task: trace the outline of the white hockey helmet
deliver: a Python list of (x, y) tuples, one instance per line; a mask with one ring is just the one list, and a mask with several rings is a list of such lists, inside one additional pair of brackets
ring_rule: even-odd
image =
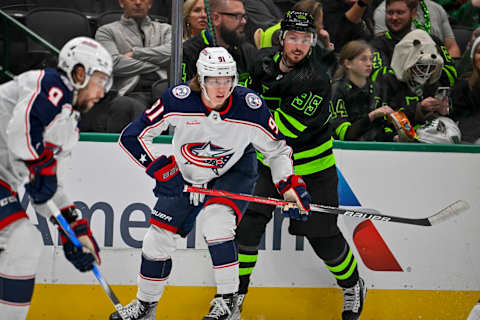
[(229, 95), (232, 92), (238, 83), (238, 77), (236, 63), (234, 59), (226, 49), (222, 47), (207, 47), (200, 52), (196, 65), (200, 83), (203, 92), (209, 101), (210, 100), (205, 89), (205, 77), (211, 77), (232, 76), (233, 80)]
[[(58, 58), (58, 68), (65, 72), (73, 87), (78, 90), (84, 88), (88, 83), (90, 78), (96, 71), (104, 73), (109, 77), (109, 81), (105, 86), (105, 92), (109, 91), (112, 85), (112, 78), (113, 62), (110, 53), (99, 43), (93, 39), (86, 37), (77, 37), (68, 41), (61, 49)], [(77, 65), (81, 64), (85, 69), (86, 78), (83, 83), (79, 84), (74, 82), (72, 76), (72, 72)]]
[(441, 116), (437, 118), (426, 123), (416, 130), (418, 137), (418, 141), (423, 143), (440, 144), (459, 144), (461, 141), (461, 132), (457, 124), (451, 119), (447, 117)]

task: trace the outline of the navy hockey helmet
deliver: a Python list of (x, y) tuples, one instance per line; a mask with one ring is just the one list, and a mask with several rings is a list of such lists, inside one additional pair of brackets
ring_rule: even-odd
[(316, 41), (316, 30), (314, 22), (314, 18), (309, 12), (291, 10), (286, 12), (281, 22), (281, 27), (280, 40), (283, 40), (285, 36), (288, 31), (294, 31), (308, 33), (312, 33), (313, 37), (312, 45), (314, 45)]

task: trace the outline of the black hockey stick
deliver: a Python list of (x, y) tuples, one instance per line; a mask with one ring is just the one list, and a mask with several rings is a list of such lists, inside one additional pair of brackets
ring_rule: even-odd
[[(314, 212), (347, 216), (383, 222), (392, 222), (424, 226), (431, 226), (440, 223), (469, 209), (469, 204), (463, 200), (458, 200), (430, 216), (425, 218), (408, 218), (385, 215), (374, 209), (360, 208), (340, 208), (321, 205), (311, 204), (311, 211)], [(191, 186), (185, 186), (184, 191), (222, 197), (279, 206), (282, 206), (291, 203), (285, 200), (270, 198), (260, 197), (252, 195), (227, 192), (227, 191), (199, 188)]]
[(212, 46), (215, 47), (217, 46), (216, 35), (214, 27), (212, 24), (212, 21), (210, 11), (210, 7), (209, 0), (203, 0), (204, 2), (205, 10), (207, 18), (207, 24), (208, 30), (211, 36), (212, 40)]
[[(121, 317), (121, 318), (125, 320), (129, 320), (130, 318), (124, 314), (123, 307), (109, 285), (103, 277), (95, 263), (93, 267), (92, 271), (105, 292), (113, 304), (115, 308)], [(56, 220), (59, 224), (64, 232), (76, 247), (81, 249), (82, 245), (68, 223), (62, 215), (60, 211), (57, 207), (52, 201), (48, 201), (47, 204), (51, 211), (51, 212), (55, 212), (54, 216)]]

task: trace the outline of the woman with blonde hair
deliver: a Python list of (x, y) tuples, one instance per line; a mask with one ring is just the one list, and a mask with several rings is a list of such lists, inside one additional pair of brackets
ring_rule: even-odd
[(332, 92), (331, 121), (333, 125), (335, 138), (341, 140), (354, 140), (393, 141), (394, 134), (389, 130), (385, 130), (389, 125), (384, 117), (394, 111), (388, 106), (382, 106), (377, 108), (374, 90), (374, 86), (370, 79), (370, 75), (372, 70), (372, 48), (368, 43), (362, 40), (355, 40), (347, 43), (340, 52), (339, 57), (339, 66), (334, 77), (335, 82), (332, 87)]
[(207, 17), (203, 0), (187, 0), (184, 4), (183, 11), (184, 25), (183, 36), (183, 40), (187, 40), (201, 33), (207, 26)]

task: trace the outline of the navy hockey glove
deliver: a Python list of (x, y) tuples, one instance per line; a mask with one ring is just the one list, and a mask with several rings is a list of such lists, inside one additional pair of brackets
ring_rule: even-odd
[(285, 217), (303, 221), (307, 221), (310, 213), (310, 204), (311, 198), (309, 194), (306, 189), (306, 185), (301, 176), (297, 175), (291, 175), (285, 180), (280, 181), (276, 186), (279, 193), (283, 196), (285, 200), (293, 202), (292, 204), (286, 205), (282, 208), (282, 212)]
[(31, 180), (25, 186), (26, 191), (32, 199), (35, 204), (43, 204), (53, 197), (57, 189), (57, 175), (56, 177), (57, 162), (54, 157), (54, 153), (51, 148), (45, 147), (44, 151), (37, 160), (24, 161), (30, 172)]
[(83, 246), (81, 249), (76, 247), (60, 227), (59, 226), (60, 235), (66, 259), (70, 261), (79, 271), (84, 272), (92, 270), (94, 261), (99, 265), (101, 262), (99, 254), (100, 249), (89, 228), (87, 220), (84, 219), (76, 220), (77, 216), (74, 208), (69, 208), (61, 210), (62, 214), (70, 225), (72, 229), (75, 233), (78, 239)]
[(173, 155), (168, 157), (162, 156), (159, 157), (148, 166), (146, 170), (147, 174), (156, 180), (156, 185), (152, 192), (158, 197), (178, 197), (182, 195), (184, 191), (185, 182), (182, 176), (176, 163)]

